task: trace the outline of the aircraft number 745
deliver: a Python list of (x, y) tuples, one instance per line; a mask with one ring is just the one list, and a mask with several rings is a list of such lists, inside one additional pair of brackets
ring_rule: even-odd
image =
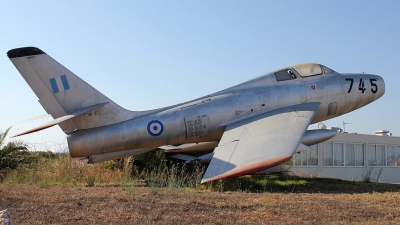
[[(378, 89), (377, 85), (373, 82), (376, 82), (376, 79), (368, 79), (370, 80), (371, 88), (371, 92), (375, 94), (376, 92), (377, 94)], [(361, 77), (360, 79), (359, 86), (359, 88), (358, 89), (362, 91), (363, 94), (365, 90), (366, 90), (364, 86), (364, 82)], [(346, 81), (350, 81), (350, 85), (348, 91), (348, 93), (350, 93), (352, 89), (354, 81), (354, 79), (352, 78), (345, 78)]]

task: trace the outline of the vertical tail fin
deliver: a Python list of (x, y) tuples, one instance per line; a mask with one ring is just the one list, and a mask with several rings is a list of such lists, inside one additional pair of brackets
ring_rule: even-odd
[(19, 48), (8, 51), (7, 55), (35, 93), (39, 99), (39, 101), (46, 111), (55, 119), (87, 107), (107, 102), (110, 103), (68, 120), (59, 124), (62, 129), (65, 133), (70, 133), (78, 129), (85, 129), (113, 124), (127, 120), (134, 116), (135, 112), (126, 110), (115, 103), (63, 66), (40, 49), (33, 47), (27, 47), (23, 48)]

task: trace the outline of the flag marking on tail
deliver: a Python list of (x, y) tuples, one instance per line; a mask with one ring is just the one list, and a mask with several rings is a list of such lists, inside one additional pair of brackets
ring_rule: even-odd
[(55, 78), (51, 78), (50, 80), (49, 78), (51, 86), (53, 91), (53, 93), (58, 93), (59, 91)]
[[(64, 91), (69, 90), (70, 88), (66, 75), (61, 75), (63, 76), (60, 76), (61, 83)], [(53, 93), (57, 93), (61, 91), (59, 90), (56, 78), (51, 78), (49, 79), (52, 89)]]
[(61, 75), (63, 76), (60, 76), (64, 89), (65, 90), (66, 90), (70, 89), (68, 81), (66, 77), (66, 75)]

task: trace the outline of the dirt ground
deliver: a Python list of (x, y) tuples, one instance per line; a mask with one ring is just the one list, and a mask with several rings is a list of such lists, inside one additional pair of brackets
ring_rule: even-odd
[(68, 186), (51, 186), (43, 188), (36, 185), (17, 184), (19, 185), (0, 184), (0, 210), (8, 209), (15, 225), (22, 224), (400, 224), (400, 195), (398, 191), (390, 192), (349, 194), (333, 193), (329, 194), (323, 193), (287, 193), (205, 192), (195, 192), (191, 190), (179, 189), (179, 191), (166, 188), (134, 187), (125, 190), (121, 187), (109, 185), (100, 187)]

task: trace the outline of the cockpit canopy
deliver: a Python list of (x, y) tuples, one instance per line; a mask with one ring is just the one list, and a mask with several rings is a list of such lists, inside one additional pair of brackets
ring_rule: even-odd
[[(303, 63), (305, 64), (300, 64), (294, 65), (290, 68), (291, 67), (275, 72), (274, 74), (275, 76), (277, 81), (281, 81), (297, 79), (297, 74), (296, 76), (295, 71), (299, 75), (304, 78), (312, 76), (315, 76), (325, 74), (331, 74), (335, 73), (335, 71), (329, 68), (319, 64), (313, 63)], [(294, 70), (295, 72), (292, 71)]]
[(331, 74), (336, 72), (331, 69), (322, 65), (314, 63), (304, 63), (306, 64), (301, 64), (293, 65), (292, 68), (297, 71), (300, 76), (303, 77), (313, 76), (323, 74)]

